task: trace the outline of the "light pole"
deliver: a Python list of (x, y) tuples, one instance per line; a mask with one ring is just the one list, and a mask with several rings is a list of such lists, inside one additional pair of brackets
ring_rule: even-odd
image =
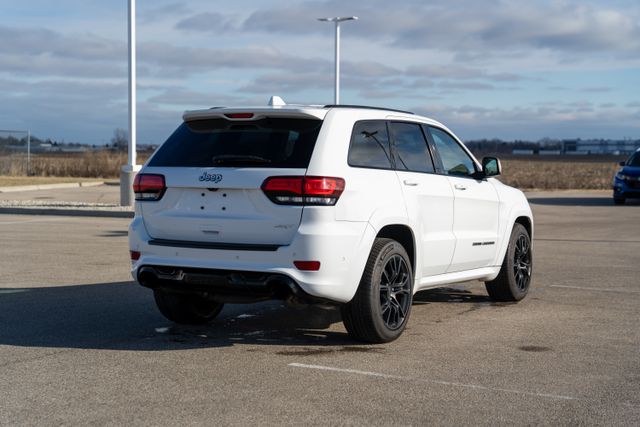
[(136, 45), (135, 0), (128, 0), (128, 91), (129, 125), (128, 164), (122, 167), (120, 179), (120, 201), (122, 206), (131, 206), (134, 202), (134, 197), (132, 185), (136, 173), (141, 169), (136, 163)]
[(339, 104), (340, 76), (339, 77), (340, 71), (340, 23), (345, 21), (354, 20), (358, 20), (358, 17), (354, 16), (348, 17), (338, 17), (322, 18), (318, 18), (319, 21), (328, 22), (335, 22), (335, 83), (334, 102), (335, 106)]

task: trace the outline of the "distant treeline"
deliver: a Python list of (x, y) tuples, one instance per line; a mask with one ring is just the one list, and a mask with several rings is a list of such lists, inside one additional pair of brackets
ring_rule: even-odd
[[(70, 149), (76, 149), (73, 151), (88, 151), (99, 150), (122, 151), (126, 152), (128, 143), (126, 139), (118, 138), (112, 138), (112, 142), (105, 144), (87, 144), (76, 142), (55, 141), (48, 138), (42, 139), (32, 135), (30, 138), (30, 144), (33, 152), (37, 152), (48, 151), (52, 152), (59, 151), (66, 151)], [(27, 135), (0, 135), (0, 152), (17, 151), (22, 151), (26, 150), (27, 142)], [(137, 144), (137, 151), (153, 151), (156, 147), (155, 145), (143, 144)]]
[[(546, 138), (538, 141), (518, 140), (508, 141), (500, 139), (482, 139), (465, 141), (465, 145), (474, 153), (510, 154), (517, 150), (528, 150), (537, 152), (541, 150), (552, 151), (561, 151), (566, 150), (567, 144), (588, 144), (593, 145), (602, 144), (635, 143), (636, 146), (640, 146), (640, 140), (632, 141), (623, 141), (598, 139), (590, 140), (570, 139), (557, 140)], [(79, 149), (83, 151), (100, 150), (106, 149), (114, 151), (126, 151), (127, 147), (126, 133), (120, 129), (116, 129), (110, 143), (104, 145), (86, 144), (75, 142), (54, 141), (48, 138), (44, 140), (31, 135), (31, 147), (50, 147), (50, 151), (55, 151), (73, 148)], [(8, 151), (11, 147), (24, 146), (27, 142), (26, 135), (19, 137), (11, 135), (0, 135), (0, 151)], [(153, 151), (158, 145), (144, 144), (138, 144), (138, 151)]]

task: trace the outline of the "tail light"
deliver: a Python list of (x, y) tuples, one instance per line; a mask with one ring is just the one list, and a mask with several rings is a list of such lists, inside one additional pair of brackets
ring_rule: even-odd
[(311, 176), (277, 176), (267, 178), (263, 183), (261, 188), (267, 197), (274, 203), (284, 205), (307, 205), (332, 206), (336, 204), (345, 187), (345, 182), (343, 178)]
[(135, 199), (141, 201), (155, 201), (161, 199), (166, 189), (165, 180), (164, 175), (154, 174), (142, 174), (138, 173), (134, 180), (133, 188), (135, 195)]

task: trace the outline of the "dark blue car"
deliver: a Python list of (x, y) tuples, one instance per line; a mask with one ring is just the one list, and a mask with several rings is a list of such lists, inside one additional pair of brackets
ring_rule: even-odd
[(640, 198), (640, 148), (625, 162), (621, 162), (622, 169), (619, 170), (615, 176), (613, 186), (613, 199), (615, 204), (623, 204), (627, 198)]

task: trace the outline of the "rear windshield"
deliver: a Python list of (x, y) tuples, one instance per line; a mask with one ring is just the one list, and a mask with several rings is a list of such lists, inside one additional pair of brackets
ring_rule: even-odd
[(257, 167), (280, 168), (304, 168), (308, 167), (322, 121), (313, 119), (266, 118), (253, 121), (231, 121), (224, 119), (197, 120), (183, 123), (158, 150), (151, 160), (148, 166), (201, 167)]

